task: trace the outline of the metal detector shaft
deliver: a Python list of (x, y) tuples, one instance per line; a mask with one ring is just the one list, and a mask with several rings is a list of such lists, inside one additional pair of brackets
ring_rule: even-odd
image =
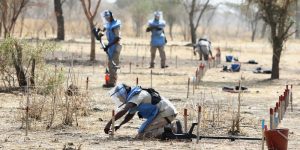
[(239, 140), (262, 140), (262, 138), (245, 137), (231, 136), (199, 136), (199, 139), (204, 139), (202, 138), (211, 139), (228, 139), (232, 141)]
[[(164, 140), (181, 139), (190, 140), (195, 139), (198, 137), (194, 134), (192, 134), (194, 128), (197, 124), (198, 123), (193, 123), (188, 133), (176, 134), (171, 131), (173, 130), (169, 128), (165, 128), (165, 130), (163, 134), (162, 135), (161, 139)], [(232, 141), (239, 140), (262, 140), (262, 138), (245, 137), (235, 136), (201, 136), (200, 134), (199, 139), (200, 140), (205, 138), (208, 139), (228, 139)]]

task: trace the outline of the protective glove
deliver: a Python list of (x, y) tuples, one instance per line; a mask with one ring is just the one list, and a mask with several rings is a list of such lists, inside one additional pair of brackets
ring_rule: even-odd
[(104, 51), (107, 52), (109, 48), (111, 45), (105, 45)]
[(146, 32), (150, 32), (151, 31), (151, 27), (147, 27), (146, 30)]
[(139, 111), (137, 114), (139, 118), (140, 119), (144, 118), (143, 117)]
[(104, 52), (106, 52), (108, 51), (108, 47), (106, 45), (104, 49), (103, 48)]
[(114, 127), (115, 131), (117, 131), (121, 126), (122, 125), (117, 125)]
[(104, 36), (103, 32), (100, 31), (98, 34), (98, 37), (100, 37)]
[(109, 134), (110, 128), (109, 127), (105, 127), (104, 130), (105, 133), (108, 134)]
[(92, 31), (97, 41), (98, 40), (99, 41), (100, 40), (99, 35), (99, 33), (100, 29), (98, 28), (93, 28)]

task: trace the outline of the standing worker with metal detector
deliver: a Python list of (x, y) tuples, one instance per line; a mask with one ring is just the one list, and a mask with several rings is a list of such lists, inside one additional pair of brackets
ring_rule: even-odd
[[(94, 28), (93, 31), (97, 40), (99, 40), (102, 47), (107, 54), (108, 56), (109, 61), (108, 63), (109, 79), (108, 83), (104, 84), (103, 83), (103, 87), (109, 88), (115, 86), (117, 79), (117, 70), (119, 67), (119, 58), (122, 47), (120, 43), (120, 38), (121, 40), (120, 33), (121, 21), (116, 19), (114, 19), (112, 12), (108, 10), (106, 10), (100, 14), (103, 18), (104, 24), (104, 29), (102, 30)], [(108, 43), (107, 45), (104, 45), (101, 39), (103, 35), (101, 31), (106, 32)]]

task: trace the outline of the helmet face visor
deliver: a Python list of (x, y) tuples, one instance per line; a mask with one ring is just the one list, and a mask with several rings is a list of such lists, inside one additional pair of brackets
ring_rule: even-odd
[(108, 22), (112, 21), (111, 20), (111, 17), (109, 16), (104, 16), (104, 19)]
[(106, 10), (102, 12), (101, 15), (102, 19), (105, 24), (111, 22), (112, 18), (112, 13), (108, 10)]
[(127, 93), (125, 88), (124, 85), (121, 84), (117, 86), (110, 90), (109, 93), (112, 99), (112, 100), (115, 104), (116, 108), (118, 108), (122, 106), (124, 103), (125, 105)]
[(163, 20), (163, 13), (160, 11), (155, 11), (154, 14), (154, 19), (157, 20)]

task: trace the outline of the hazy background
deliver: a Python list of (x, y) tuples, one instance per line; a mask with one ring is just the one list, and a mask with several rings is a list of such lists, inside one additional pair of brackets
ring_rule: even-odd
[[(238, 39), (251, 40), (252, 31), (251, 24), (253, 17), (252, 12), (244, 8), (246, 4), (243, 0), (211, 0), (209, 4), (213, 9), (205, 11), (200, 21), (197, 31), (197, 38), (206, 35), (212, 39), (219, 40), (227, 38)], [(56, 19), (54, 11), (54, 5), (53, 0), (31, 0), (30, 3), (22, 13), (21, 13), (14, 30), (14, 35), (18, 35), (20, 37), (32, 37), (47, 38), (51, 37), (55, 38), (56, 34)], [(148, 38), (149, 35), (145, 32), (147, 21), (153, 17), (153, 11), (158, 10), (162, 6), (158, 3), (164, 0), (151, 1), (147, 0), (141, 1), (141, 3), (148, 3), (152, 5), (140, 12), (143, 13), (141, 29), (137, 30), (137, 26), (134, 20), (138, 10), (134, 10), (134, 8), (138, 9), (135, 5), (143, 5), (141, 4), (135, 4), (135, 1), (125, 0), (102, 0), (100, 7), (94, 22), (101, 26), (102, 20), (100, 14), (103, 10), (110, 9), (116, 18), (122, 20), (122, 37), (131, 37)], [(66, 0), (62, 5), (65, 22), (65, 27), (66, 39), (82, 39), (89, 38), (90, 32), (89, 26), (81, 4), (79, 0)], [(180, 3), (177, 8), (171, 8), (176, 17), (175, 18), (173, 29), (173, 40), (182, 41), (190, 41), (189, 30), (189, 25), (187, 12)], [(262, 20), (257, 20), (256, 39), (264, 39), (269, 38), (265, 35), (262, 35), (262, 30), (264, 24)], [(167, 20), (167, 26), (165, 30), (168, 39), (172, 40), (170, 37), (169, 23)], [(93, 4), (91, 8), (95, 7)], [(205, 1), (201, 1), (203, 4)], [(21, 32), (21, 27), (23, 31)]]

